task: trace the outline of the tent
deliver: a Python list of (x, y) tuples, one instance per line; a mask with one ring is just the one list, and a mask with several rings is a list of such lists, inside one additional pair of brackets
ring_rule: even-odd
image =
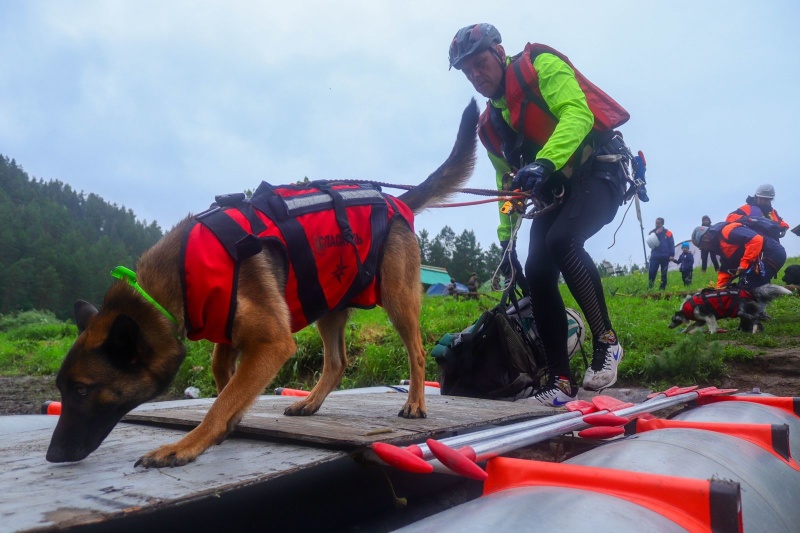
[[(448, 285), (440, 283), (437, 283), (430, 286), (426, 294), (430, 296), (445, 296), (449, 295)], [(468, 294), (469, 290), (467, 286), (463, 284), (456, 282), (456, 289), (457, 293)]]
[(444, 268), (425, 265), (421, 265), (421, 281), (423, 285), (429, 285), (442, 284), (446, 285), (449, 284), (451, 276)]

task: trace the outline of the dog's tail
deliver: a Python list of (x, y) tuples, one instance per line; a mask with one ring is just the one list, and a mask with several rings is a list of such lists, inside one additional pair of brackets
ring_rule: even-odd
[(422, 183), (399, 197), (416, 215), (430, 205), (445, 201), (469, 180), (475, 165), (477, 142), (477, 127), (479, 112), (476, 102), (473, 98), (463, 112), (461, 121), (455, 144), (447, 160)]
[(756, 299), (760, 301), (769, 302), (778, 297), (784, 295), (789, 295), (793, 294), (791, 290), (779, 285), (771, 283), (758, 287), (752, 291)]

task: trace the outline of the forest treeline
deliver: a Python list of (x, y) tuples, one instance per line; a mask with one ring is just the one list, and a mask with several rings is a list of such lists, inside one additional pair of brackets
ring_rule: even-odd
[(0, 314), (36, 309), (53, 311), (61, 319), (71, 317), (74, 300), (81, 298), (99, 304), (112, 279), (109, 273), (114, 266), (123, 265), (133, 268), (138, 257), (163, 235), (158, 223), (138, 222), (132, 210), (107, 202), (95, 194), (74, 191), (69, 185), (56, 180), (31, 179), (15, 160), (0, 155), (0, 284)]
[[(107, 202), (96, 194), (76, 191), (62, 181), (31, 178), (16, 161), (0, 154), (0, 214), (3, 222), (0, 226), (0, 315), (29, 310), (50, 310), (60, 319), (71, 318), (75, 299), (83, 299), (99, 305), (112, 280), (109, 271), (118, 264), (134, 268), (139, 256), (161, 238), (162, 230), (156, 222), (138, 221), (133, 210)], [(437, 235), (432, 236), (424, 229), (418, 233), (423, 264), (447, 268), (448, 272), (459, 282), (466, 283), (472, 272), (476, 272), (481, 282), (489, 280), (500, 260), (502, 251), (494, 242), (484, 253), (471, 230), (465, 230), (459, 235), (446, 225)]]
[(417, 235), (420, 246), (422, 264), (446, 268), (448, 272), (456, 281), (466, 284), (472, 273), (476, 273), (481, 284), (491, 278), (502, 257), (502, 250), (496, 243), (491, 243), (487, 251), (483, 251), (472, 230), (465, 230), (458, 235), (448, 226), (444, 226), (436, 236), (432, 237), (423, 229)]

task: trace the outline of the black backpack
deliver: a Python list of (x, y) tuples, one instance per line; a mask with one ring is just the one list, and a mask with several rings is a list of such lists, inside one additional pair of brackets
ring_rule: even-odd
[(442, 395), (464, 396), (477, 398), (513, 400), (529, 396), (533, 389), (538, 387), (547, 370), (546, 359), (540, 341), (528, 334), (532, 326), (532, 318), (529, 305), (527, 310), (521, 307), (514, 296), (507, 290), (496, 307), (483, 313), (473, 325), (460, 333), (445, 335), (431, 352), (439, 365), (441, 390)]

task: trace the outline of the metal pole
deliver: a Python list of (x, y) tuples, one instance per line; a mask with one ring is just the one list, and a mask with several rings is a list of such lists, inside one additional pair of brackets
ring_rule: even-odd
[(645, 265), (645, 270), (649, 269), (649, 264), (648, 255), (646, 249), (645, 241), (644, 230), (639, 200), (638, 195), (634, 195), (637, 216), (640, 226), (641, 235)]

